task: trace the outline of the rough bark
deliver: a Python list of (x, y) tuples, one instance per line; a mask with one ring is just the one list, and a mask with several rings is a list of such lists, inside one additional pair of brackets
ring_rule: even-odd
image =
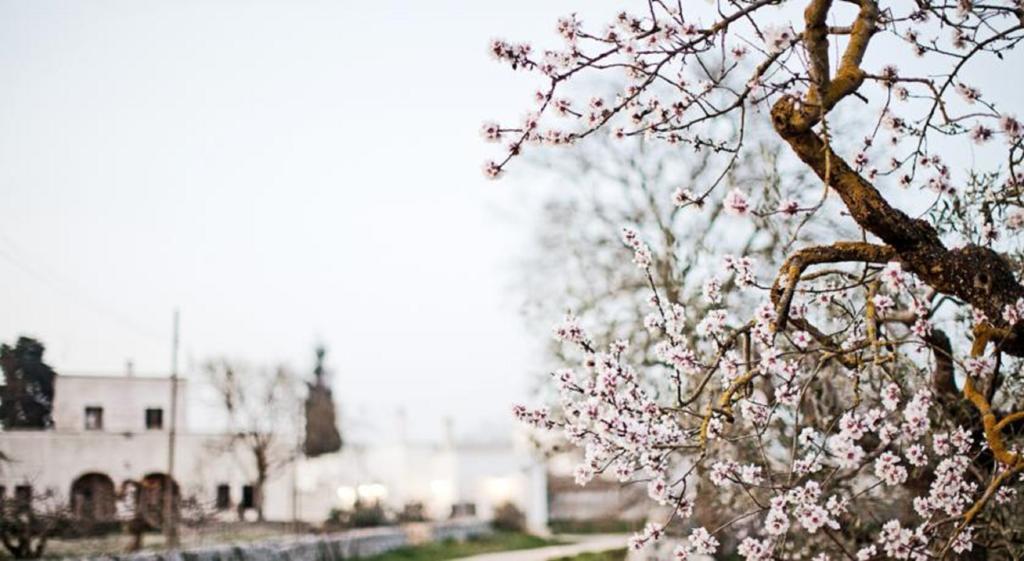
[(771, 111), (774, 128), (804, 163), (840, 196), (852, 217), (858, 224), (894, 250), (903, 267), (936, 291), (955, 297), (984, 312), (994, 327), (1008, 329), (1007, 336), (999, 342), (1002, 351), (1015, 356), (1024, 356), (1024, 325), (1008, 326), (1002, 317), (1003, 310), (1024, 296), (1024, 289), (1017, 281), (1010, 265), (1004, 257), (989, 248), (971, 245), (956, 249), (947, 249), (942, 243), (935, 228), (926, 221), (912, 218), (889, 203), (876, 188), (856, 172), (823, 141), (819, 134), (804, 126), (805, 118), (792, 97), (784, 97), (777, 102)]

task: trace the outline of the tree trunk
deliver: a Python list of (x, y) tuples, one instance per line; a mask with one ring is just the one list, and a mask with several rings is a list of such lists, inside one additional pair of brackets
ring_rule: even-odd
[(264, 492), (266, 483), (268, 478), (269, 466), (266, 450), (261, 449), (257, 449), (255, 454), (257, 474), (254, 491), (254, 503), (257, 513), (257, 520), (261, 522), (265, 521), (264, 508)]

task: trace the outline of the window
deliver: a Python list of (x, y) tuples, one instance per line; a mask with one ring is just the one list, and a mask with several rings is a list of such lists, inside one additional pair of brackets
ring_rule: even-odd
[(230, 486), (226, 484), (219, 484), (216, 489), (216, 508), (219, 510), (227, 510), (230, 506)]
[(103, 407), (85, 407), (85, 430), (103, 430)]
[(460, 502), (452, 505), (450, 516), (451, 518), (464, 517), (471, 517), (476, 515), (476, 507), (475, 503), (469, 502)]
[(163, 408), (147, 408), (145, 411), (145, 420), (146, 428), (150, 430), (159, 430), (163, 428)]
[(250, 509), (255, 508), (255, 502), (254, 487), (251, 485), (244, 485), (242, 488), (242, 500), (240, 505), (242, 509)]

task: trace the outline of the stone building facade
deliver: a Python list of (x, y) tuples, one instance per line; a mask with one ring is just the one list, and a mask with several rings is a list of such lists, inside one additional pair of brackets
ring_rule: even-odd
[[(159, 506), (169, 484), (180, 499), (187, 499), (226, 520), (253, 516), (255, 468), (249, 454), (235, 446), (227, 434), (200, 428), (188, 415), (192, 389), (187, 380), (178, 380), (177, 430), (173, 478), (167, 475), (172, 384), (169, 377), (58, 375), (51, 429), (0, 431), (0, 451), (12, 460), (0, 465), (0, 493), (10, 496), (35, 490), (51, 490), (67, 499), (73, 511), (83, 519), (99, 521), (113, 520), (125, 506), (115, 499), (133, 482), (142, 482), (143, 501), (158, 519)], [(547, 522), (546, 477), (543, 463), (535, 459), (528, 445), (508, 437), (486, 442), (459, 443), (451, 436), (435, 443), (413, 443), (395, 435), (383, 435), (371, 442), (347, 444), (340, 452), (296, 461), (278, 472), (266, 485), (263, 504), (266, 520), (323, 522), (332, 509), (350, 507), (356, 499), (380, 502), (397, 512), (410, 504), (420, 504), (431, 519), (445, 519), (454, 514), (475, 514), (485, 518), (502, 502), (515, 503), (526, 515), (531, 528), (542, 532)]]

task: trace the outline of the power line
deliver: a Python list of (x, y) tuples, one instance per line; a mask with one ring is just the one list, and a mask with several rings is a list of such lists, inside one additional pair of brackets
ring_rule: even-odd
[(28, 253), (18, 249), (18, 245), (4, 231), (0, 229), (0, 257), (24, 273), (43, 284), (48, 285), (71, 302), (109, 319), (128, 329), (136, 334), (161, 343), (166, 342), (166, 335), (137, 322), (90, 294), (79, 285), (56, 270), (39, 261), (34, 262), (24, 257)]

